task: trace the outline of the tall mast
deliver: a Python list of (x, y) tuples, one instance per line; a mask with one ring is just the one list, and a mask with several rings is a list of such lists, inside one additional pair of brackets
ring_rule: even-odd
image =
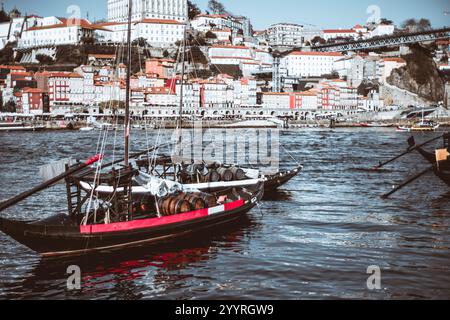
[(124, 156), (125, 165), (129, 165), (129, 148), (130, 126), (130, 113), (129, 109), (130, 105), (130, 88), (131, 66), (131, 52), (132, 54), (131, 45), (131, 27), (132, 21), (131, 23), (132, 17), (132, 0), (129, 0), (128, 3), (129, 10), (128, 17), (128, 24), (127, 47), (128, 53), (127, 62), (127, 66), (126, 89), (125, 113), (124, 128), (125, 126), (125, 158)]
[[(181, 133), (182, 126), (182, 115), (184, 99), (184, 86), (185, 66), (185, 54), (186, 48), (187, 28), (187, 23), (185, 26), (183, 39), (182, 52), (181, 58), (182, 60), (182, 69), (181, 78), (180, 97), (179, 114), (178, 127)], [(181, 134), (180, 135), (180, 140), (181, 138)]]

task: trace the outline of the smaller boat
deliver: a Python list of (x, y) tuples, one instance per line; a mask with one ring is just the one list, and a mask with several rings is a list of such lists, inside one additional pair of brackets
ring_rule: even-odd
[(89, 132), (94, 130), (96, 128), (92, 127), (83, 127), (78, 131), (85, 132)]
[(441, 125), (432, 121), (423, 120), (411, 126), (398, 126), (397, 129), (398, 132), (429, 132), (436, 131), (440, 126)]

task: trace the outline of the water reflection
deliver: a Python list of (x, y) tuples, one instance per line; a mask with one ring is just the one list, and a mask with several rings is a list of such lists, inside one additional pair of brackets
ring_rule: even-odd
[[(220, 229), (164, 249), (148, 247), (87, 257), (54, 260), (42, 259), (0, 233), (0, 298), (117, 299), (229, 299), (373, 298), (421, 298), (437, 299), (450, 297), (450, 190), (431, 174), (403, 189), (389, 199), (381, 199), (380, 195), (390, 190), (393, 184), (422, 169), (426, 164), (420, 155), (413, 153), (390, 165), (380, 172), (366, 170), (406, 150), (408, 136), (388, 129), (341, 129), (333, 131), (319, 129), (287, 131), (280, 134), (281, 143), (287, 150), (280, 150), (282, 168), (294, 168), (297, 161), (306, 165), (303, 173), (250, 212), (249, 222), (230, 229)], [(38, 183), (37, 166), (72, 155), (85, 159), (95, 152), (96, 133), (58, 132), (0, 134), (0, 199), (12, 196)], [(64, 186), (62, 185), (1, 214), (24, 219), (42, 218), (56, 210), (65, 210)], [(66, 291), (66, 269), (69, 264), (79, 264), (83, 272), (83, 290), (79, 293)], [(383, 275), (381, 291), (369, 292), (366, 285), (368, 265), (380, 265)], [(145, 133), (135, 132), (133, 150), (138, 150), (147, 145)], [(425, 133), (416, 139), (418, 143), (432, 137)], [(171, 132), (162, 132), (162, 142)], [(117, 148), (123, 142), (119, 131)], [(108, 153), (115, 143), (108, 141)]]
[[(3, 287), (7, 299), (30, 299), (48, 297), (71, 299), (125, 299), (164, 298), (166, 292), (175, 292), (189, 287), (189, 283), (194, 276), (188, 269), (193, 268), (202, 268), (210, 259), (215, 259), (220, 251), (229, 250), (238, 253), (246, 249), (239, 244), (244, 239), (248, 239), (260, 227), (259, 222), (248, 217), (244, 217), (239, 220), (225, 225), (219, 230), (209, 230), (193, 236), (169, 242), (156, 246), (150, 246), (76, 257), (50, 258), (42, 258), (36, 264), (27, 277), (24, 278), (19, 289), (14, 285)], [(80, 292), (67, 290), (67, 268), (72, 265), (79, 266), (82, 272), (82, 288)], [(202, 281), (210, 281), (205, 276)]]

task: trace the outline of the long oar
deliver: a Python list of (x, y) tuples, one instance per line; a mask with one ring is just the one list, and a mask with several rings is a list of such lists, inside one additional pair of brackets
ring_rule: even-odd
[(441, 138), (443, 136), (441, 135), (437, 137), (436, 137), (417, 146), (411, 147), (406, 151), (399, 155), (385, 162), (381, 163), (377, 166), (372, 169), (375, 170), (375, 171), (383, 167), (412, 152), (424, 146)]
[(430, 167), (426, 169), (405, 181), (401, 184), (388, 193), (383, 195), (382, 198), (385, 199), (387, 198), (398, 191), (402, 189), (408, 185), (421, 177), (427, 173), (433, 170), (433, 167)]
[(14, 197), (0, 204), (0, 212), (18, 203), (39, 192), (43, 190), (48, 188), (54, 184), (58, 183), (61, 180), (97, 162), (102, 159), (103, 155), (97, 155), (83, 163), (82, 163), (70, 169), (62, 174), (51, 179), (37, 186), (32, 189)]

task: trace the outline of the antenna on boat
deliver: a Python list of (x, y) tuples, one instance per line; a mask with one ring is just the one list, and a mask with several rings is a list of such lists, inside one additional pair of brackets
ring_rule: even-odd
[(130, 106), (130, 88), (131, 66), (131, 56), (132, 52), (131, 47), (131, 29), (132, 21), (131, 23), (132, 11), (132, 0), (129, 0), (128, 3), (129, 10), (128, 17), (128, 24), (127, 47), (128, 53), (127, 62), (127, 66), (126, 89), (125, 113), (124, 127), (125, 129), (125, 154), (124, 159), (125, 165), (129, 165), (129, 148), (130, 126), (130, 110), (129, 112)]

